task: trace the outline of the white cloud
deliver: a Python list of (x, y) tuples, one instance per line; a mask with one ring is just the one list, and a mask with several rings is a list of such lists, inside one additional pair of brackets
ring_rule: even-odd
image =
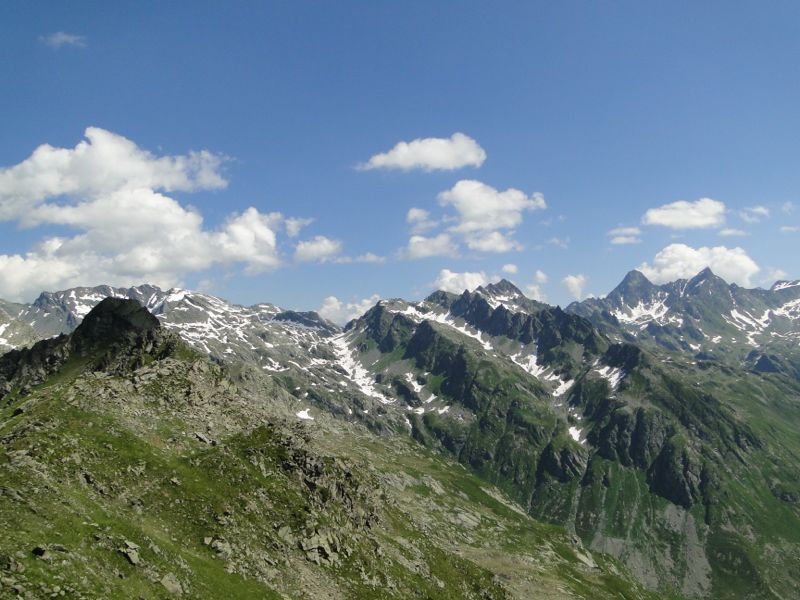
[(321, 306), (317, 311), (320, 316), (333, 322), (339, 324), (344, 324), (353, 319), (360, 317), (377, 303), (382, 298), (377, 294), (356, 302), (346, 303), (340, 300), (335, 296), (330, 296), (325, 298)]
[(285, 221), (285, 226), (287, 235), (292, 238), (297, 237), (302, 229), (313, 222), (313, 218), (287, 218)]
[(247, 262), (247, 272), (256, 273), (276, 268), (280, 263), (277, 252), (277, 238), (275, 232), (282, 218), (279, 213), (262, 214), (251, 206), (241, 214), (232, 215), (228, 219), (222, 230), (212, 236), (213, 245), (218, 248), (224, 262)]
[(770, 286), (777, 281), (784, 280), (788, 277), (788, 273), (782, 269), (772, 267), (767, 269), (761, 281), (764, 285)]
[(438, 221), (432, 219), (429, 211), (420, 208), (412, 207), (408, 212), (406, 218), (406, 222), (410, 225), (412, 234), (419, 234), (434, 228), (438, 225)]
[(542, 289), (542, 285), (548, 282), (548, 276), (541, 270), (537, 270), (534, 275), (534, 283), (530, 284), (525, 287), (525, 292), (528, 297), (543, 302), (547, 302), (547, 297)]
[(473, 180), (460, 180), (451, 189), (441, 192), (438, 197), (441, 205), (452, 205), (459, 214), (459, 222), (451, 230), (461, 233), (498, 230), (499, 229), (513, 229), (522, 223), (523, 212), (547, 208), (542, 194), (535, 193), (529, 197), (522, 191), (512, 188), (501, 192), (479, 181)]
[(404, 252), (405, 258), (414, 259), (426, 258), (434, 256), (455, 256), (458, 252), (458, 247), (453, 241), (450, 235), (446, 233), (442, 233), (433, 237), (427, 237), (419, 235), (412, 235)]
[(485, 252), (503, 253), (515, 250), (522, 250), (522, 246), (510, 237), (514, 232), (503, 233), (499, 231), (492, 231), (487, 233), (473, 234), (466, 235), (466, 244), (470, 249)]
[(637, 227), (618, 227), (611, 230), (606, 234), (610, 237), (610, 243), (614, 245), (619, 245), (640, 243), (642, 241), (640, 237), (642, 231)]
[(793, 233), (800, 232), (800, 226), (781, 226), (779, 230), (783, 233)]
[(435, 282), (435, 285), (437, 289), (459, 294), (466, 290), (472, 291), (478, 287), (488, 284), (488, 280), (484, 272), (454, 272), (447, 269), (442, 269), (439, 274)]
[(87, 44), (87, 38), (84, 36), (66, 33), (64, 32), (56, 32), (51, 34), (39, 37), (39, 42), (56, 49), (64, 46), (81, 47), (85, 47)]
[[(220, 173), (220, 167), (227, 158), (206, 151), (192, 152), (186, 155), (156, 157), (126, 138), (96, 127), (88, 127), (85, 132), (86, 140), (80, 142), (73, 149), (55, 148), (46, 144), (38, 147), (29, 158), (15, 166), (0, 170), (0, 220), (10, 220), (29, 215), (31, 207), (40, 204), (46, 199), (61, 196), (82, 199), (98, 197), (122, 190), (158, 190), (166, 192), (224, 188), (228, 184)], [(28, 217), (24, 221), (24, 225), (36, 225), (36, 219)]]
[(334, 262), (342, 264), (355, 263), (383, 263), (387, 260), (385, 257), (377, 255), (371, 252), (367, 252), (367, 253), (353, 257), (349, 256), (342, 256), (334, 258)]
[(584, 298), (584, 288), (588, 278), (582, 274), (571, 275), (571, 274), (563, 278), (562, 282), (567, 290), (576, 300), (580, 300)]
[(553, 237), (546, 241), (549, 244), (558, 247), (562, 249), (568, 249), (570, 242), (570, 238), (563, 238)]
[(454, 170), (467, 166), (480, 167), (486, 159), (486, 153), (475, 140), (462, 133), (455, 133), (449, 138), (421, 138), (408, 142), (401, 141), (387, 152), (374, 155), (365, 163), (360, 164), (358, 168), (362, 170), (383, 169), (397, 169), (404, 170), (421, 169), (426, 171), (439, 170)]
[(283, 228), (284, 218), (278, 213), (263, 213), (252, 207), (230, 215), (218, 228), (206, 229), (201, 213), (164, 194), (170, 191), (190, 191), (225, 188), (227, 182), (219, 171), (226, 158), (204, 151), (175, 156), (155, 156), (123, 137), (95, 127), (86, 129), (86, 139), (73, 148), (38, 147), (29, 158), (16, 165), (0, 169), (0, 220), (11, 221), (28, 228), (44, 226), (66, 228), (71, 233), (45, 237), (26, 252), (0, 256), (0, 298), (27, 300), (44, 289), (54, 290), (77, 285), (131, 285), (146, 281), (165, 287), (182, 284), (183, 277), (219, 265), (242, 264), (247, 272), (255, 273), (273, 269), (281, 265), (277, 234)]
[(534, 300), (542, 302), (546, 302), (547, 298), (546, 294), (542, 291), (541, 286), (537, 284), (530, 284), (525, 287), (525, 292), (526, 296)]
[[(406, 219), (412, 228), (412, 235), (404, 255), (409, 258), (416, 258), (437, 255), (456, 255), (461, 242), (470, 249), (480, 252), (503, 253), (522, 250), (523, 246), (513, 238), (515, 228), (523, 222), (523, 212), (546, 208), (546, 204), (542, 194), (535, 193), (529, 197), (522, 191), (511, 188), (501, 192), (477, 180), (460, 180), (450, 189), (442, 192), (437, 196), (442, 206), (453, 206), (457, 214), (445, 217), (439, 221), (433, 220), (427, 210), (416, 208), (409, 209)], [(452, 223), (445, 231), (433, 237), (425, 237), (419, 234), (442, 223)]]
[(713, 272), (727, 281), (736, 283), (743, 286), (750, 286), (752, 277), (760, 271), (759, 266), (747, 254), (741, 247), (729, 248), (722, 246), (693, 248), (684, 244), (675, 243), (666, 247), (656, 254), (651, 265), (646, 262), (637, 268), (654, 283), (663, 283), (683, 278), (687, 279), (692, 277), (705, 268), (710, 267)]
[(787, 201), (782, 204), (781, 209), (783, 213), (787, 214), (791, 214), (793, 213), (795, 208), (795, 204), (791, 201)]
[(515, 274), (519, 271), (517, 265), (508, 263), (510, 264), (507, 264), (503, 265), (501, 270), (505, 273), (511, 274)]
[(642, 239), (635, 236), (615, 236), (610, 239), (610, 243), (613, 245), (623, 245), (636, 244), (641, 243)]
[(717, 233), (723, 237), (741, 237), (749, 235), (746, 231), (740, 229), (730, 228), (723, 228)]
[(642, 222), (648, 225), (659, 225), (675, 229), (687, 229), (708, 228), (721, 226), (725, 220), (725, 203), (708, 198), (702, 198), (692, 202), (682, 200), (667, 204), (660, 207), (647, 210), (643, 217)]
[(339, 240), (331, 239), (325, 236), (318, 235), (311, 239), (299, 242), (296, 246), (295, 250), (294, 257), (297, 262), (326, 262), (335, 259), (341, 252), (343, 243)]
[(739, 211), (739, 217), (744, 221), (748, 223), (756, 223), (770, 217), (770, 212), (768, 208), (759, 205), (754, 207), (748, 207)]

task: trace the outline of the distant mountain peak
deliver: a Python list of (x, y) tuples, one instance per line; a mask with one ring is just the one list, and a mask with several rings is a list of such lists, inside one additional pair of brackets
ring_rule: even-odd
[(652, 282), (640, 271), (636, 269), (633, 269), (626, 274), (621, 283), (622, 284), (641, 283), (652, 284)]
[(524, 296), (523, 292), (511, 282), (505, 278), (495, 283), (491, 283), (483, 287), (478, 288), (476, 291), (483, 290), (492, 295)]
[(770, 289), (770, 291), (777, 291), (781, 290), (800, 286), (800, 280), (788, 281), (790, 280), (779, 280), (774, 283)]
[(709, 280), (722, 279), (715, 275), (710, 267), (706, 267), (689, 280), (689, 285), (697, 285), (705, 281)]
[(608, 298), (618, 300), (621, 302), (635, 302), (650, 294), (657, 288), (644, 274), (637, 270), (631, 270), (625, 276), (621, 282), (608, 294)]

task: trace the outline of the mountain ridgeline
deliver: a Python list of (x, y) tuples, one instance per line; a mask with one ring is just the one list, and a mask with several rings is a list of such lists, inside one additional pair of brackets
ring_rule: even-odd
[[(42, 296), (32, 305), (1, 304), (0, 343), (18, 347), (0, 358), (1, 436), (35, 435), (28, 420), (39, 406), (53, 407), (66, 398), (88, 411), (90, 384), (104, 390), (92, 410), (115, 420), (154, 453), (153, 438), (173, 439), (179, 462), (194, 443), (224, 455), (242, 473), (234, 446), (247, 454), (255, 436), (334, 468), (315, 471), (339, 491), (311, 501), (312, 523), (286, 513), (262, 534), (277, 548), (292, 547), (298, 561), (257, 567), (258, 557), (275, 555), (242, 532), (272, 502), (250, 475), (229, 483), (244, 507), (254, 503), (262, 510), (232, 509), (228, 517), (237, 535), (245, 535), (240, 561), (226, 557), (229, 573), (294, 597), (314, 597), (329, 579), (343, 597), (412, 597), (418, 576), (433, 586), (426, 597), (567, 597), (788, 598), (800, 594), (800, 435), (800, 282), (778, 282), (769, 290), (740, 288), (705, 270), (693, 278), (656, 286), (634, 270), (607, 297), (575, 303), (562, 310), (530, 299), (506, 280), (457, 295), (440, 291), (419, 302), (385, 299), (342, 329), (312, 313), (295, 313), (266, 303), (245, 308), (205, 294), (143, 286), (135, 288), (81, 288)], [(151, 574), (202, 596), (224, 584), (198, 579), (198, 568), (180, 570)], [(373, 574), (370, 543), (398, 566), (388, 580)], [(212, 523), (196, 516), (196, 539), (232, 545), (230, 533), (201, 534)], [(275, 584), (286, 568), (301, 565), (310, 583), (307, 591), (295, 577), (287, 588)], [(398, 532), (403, 506), (424, 507), (410, 531)], [(285, 462), (278, 472), (293, 482), (305, 460)], [(515, 572), (524, 555), (551, 565)], [(168, 527), (175, 515), (165, 508), (158, 515), (159, 527)], [(373, 466), (361, 482), (355, 474), (360, 459)], [(409, 551), (427, 566), (408, 572)], [(123, 400), (130, 384), (139, 398), (128, 407)], [(280, 493), (303, 493), (285, 481)], [(467, 573), (460, 585), (447, 573)]]

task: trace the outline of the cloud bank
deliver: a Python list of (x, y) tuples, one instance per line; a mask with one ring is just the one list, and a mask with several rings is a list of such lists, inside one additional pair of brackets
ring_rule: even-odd
[[(301, 220), (287, 220), (278, 212), (263, 213), (253, 207), (229, 214), (220, 226), (210, 229), (204, 226), (202, 214), (167, 195), (172, 192), (191, 192), (226, 188), (227, 182), (221, 170), (227, 157), (204, 150), (171, 156), (156, 156), (122, 136), (93, 126), (85, 130), (85, 138), (72, 148), (58, 148), (45, 144), (35, 149), (31, 156), (14, 166), (0, 169), (0, 221), (15, 222), (22, 228), (53, 227), (59, 233), (45, 236), (25, 253), (0, 256), (0, 297), (16, 300), (28, 299), (42, 290), (94, 284), (130, 285), (147, 281), (166, 287), (181, 284), (184, 276), (218, 265), (241, 265), (247, 273), (259, 273), (279, 267), (278, 235), (285, 227), (291, 234), (299, 231)], [(304, 257), (321, 251), (312, 239), (312, 247), (301, 253)]]
[(678, 243), (669, 245), (657, 253), (651, 264), (645, 262), (637, 268), (649, 279), (658, 284), (681, 279), (689, 279), (708, 266), (713, 272), (727, 281), (747, 287), (753, 286), (752, 279), (761, 269), (742, 247), (728, 248), (723, 246), (694, 248), (687, 245)]

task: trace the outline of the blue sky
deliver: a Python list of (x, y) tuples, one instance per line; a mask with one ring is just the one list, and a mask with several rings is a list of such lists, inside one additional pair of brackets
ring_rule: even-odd
[[(642, 267), (655, 281), (683, 276), (706, 265), (746, 286), (769, 285), (775, 278), (798, 278), (800, 101), (800, 6), (796, 3), (717, 2), (337, 3), (38, 3), (8, 2), (0, 5), (0, 132), (0, 297), (31, 300), (36, 290), (85, 283), (133, 284), (148, 280), (205, 289), (239, 303), (271, 302), (299, 309), (326, 307), (339, 319), (369, 297), (421, 297), (440, 283), (454, 288), (507, 275), (522, 288), (561, 305), (589, 293), (606, 294), (632, 268)], [(363, 169), (370, 158), (414, 140), (408, 165), (391, 153), (379, 168)], [(428, 211), (428, 228), (406, 222), (411, 208)], [(44, 143), (53, 147), (37, 161), (30, 157)], [(412, 234), (424, 238), (415, 248), (408, 250)], [(287, 218), (300, 230), (290, 237)], [(108, 168), (117, 176), (97, 179)]]

